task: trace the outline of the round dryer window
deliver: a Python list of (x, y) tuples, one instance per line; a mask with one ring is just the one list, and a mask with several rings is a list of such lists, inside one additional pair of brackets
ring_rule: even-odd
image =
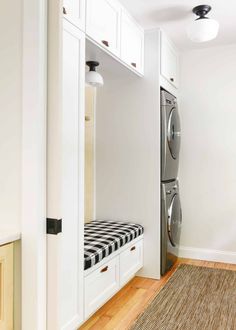
[(179, 196), (178, 194), (175, 194), (172, 199), (168, 211), (168, 219), (167, 226), (169, 239), (171, 243), (173, 246), (177, 246), (179, 243), (180, 230), (180, 226), (182, 221), (182, 214)]
[(175, 159), (178, 157), (180, 148), (180, 121), (177, 109), (175, 108), (173, 108), (170, 113), (168, 121), (168, 132), (167, 136), (168, 144), (172, 157)]

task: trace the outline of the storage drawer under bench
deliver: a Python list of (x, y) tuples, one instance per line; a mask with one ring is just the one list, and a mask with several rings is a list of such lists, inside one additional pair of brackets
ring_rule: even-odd
[(143, 240), (139, 240), (139, 241), (133, 244), (122, 252), (120, 254), (120, 286), (122, 286), (126, 284), (134, 275), (143, 265)]
[(119, 289), (119, 256), (113, 258), (109, 261), (85, 277), (85, 318), (89, 317), (89, 316), (101, 306), (116, 293)]
[(113, 254), (106, 258), (109, 260), (101, 262), (101, 266), (95, 265), (95, 269), (88, 272), (84, 279), (84, 287), (85, 319), (86, 319), (90, 316), (105, 303), (127, 283), (143, 265), (143, 238), (141, 237), (132, 241)]

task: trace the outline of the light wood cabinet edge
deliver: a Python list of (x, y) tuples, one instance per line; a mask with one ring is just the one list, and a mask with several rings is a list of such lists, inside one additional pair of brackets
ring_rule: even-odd
[(0, 330), (13, 330), (13, 242), (2, 246), (0, 246)]

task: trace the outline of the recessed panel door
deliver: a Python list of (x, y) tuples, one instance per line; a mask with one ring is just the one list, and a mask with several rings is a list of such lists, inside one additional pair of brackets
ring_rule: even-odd
[(63, 10), (64, 18), (68, 20), (71, 23), (83, 31), (85, 31), (85, 0), (63, 0)]
[(86, 34), (95, 41), (101, 45), (106, 49), (115, 55), (120, 56), (120, 21), (121, 9), (119, 3), (114, 0), (87, 0), (86, 15)]
[(54, 330), (65, 330), (78, 329), (83, 319), (83, 266), (84, 258), (83, 254), (84, 202), (84, 127), (85, 123), (84, 102), (85, 34), (64, 18), (63, 25), (62, 69), (62, 106), (49, 108), (50, 114), (48, 147), (51, 152), (48, 161), (48, 182), (48, 218), (62, 219), (62, 232), (57, 235), (48, 235), (47, 245), (48, 257), (48, 263), (47, 268), (48, 276), (47, 280), (48, 284), (47, 310), (48, 320), (47, 329)]

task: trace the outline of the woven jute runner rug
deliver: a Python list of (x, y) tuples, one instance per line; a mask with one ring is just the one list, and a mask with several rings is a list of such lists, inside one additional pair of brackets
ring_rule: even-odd
[(213, 330), (236, 330), (236, 271), (218, 269), (194, 266), (182, 264), (178, 268), (140, 317), (136, 321), (131, 330)]

